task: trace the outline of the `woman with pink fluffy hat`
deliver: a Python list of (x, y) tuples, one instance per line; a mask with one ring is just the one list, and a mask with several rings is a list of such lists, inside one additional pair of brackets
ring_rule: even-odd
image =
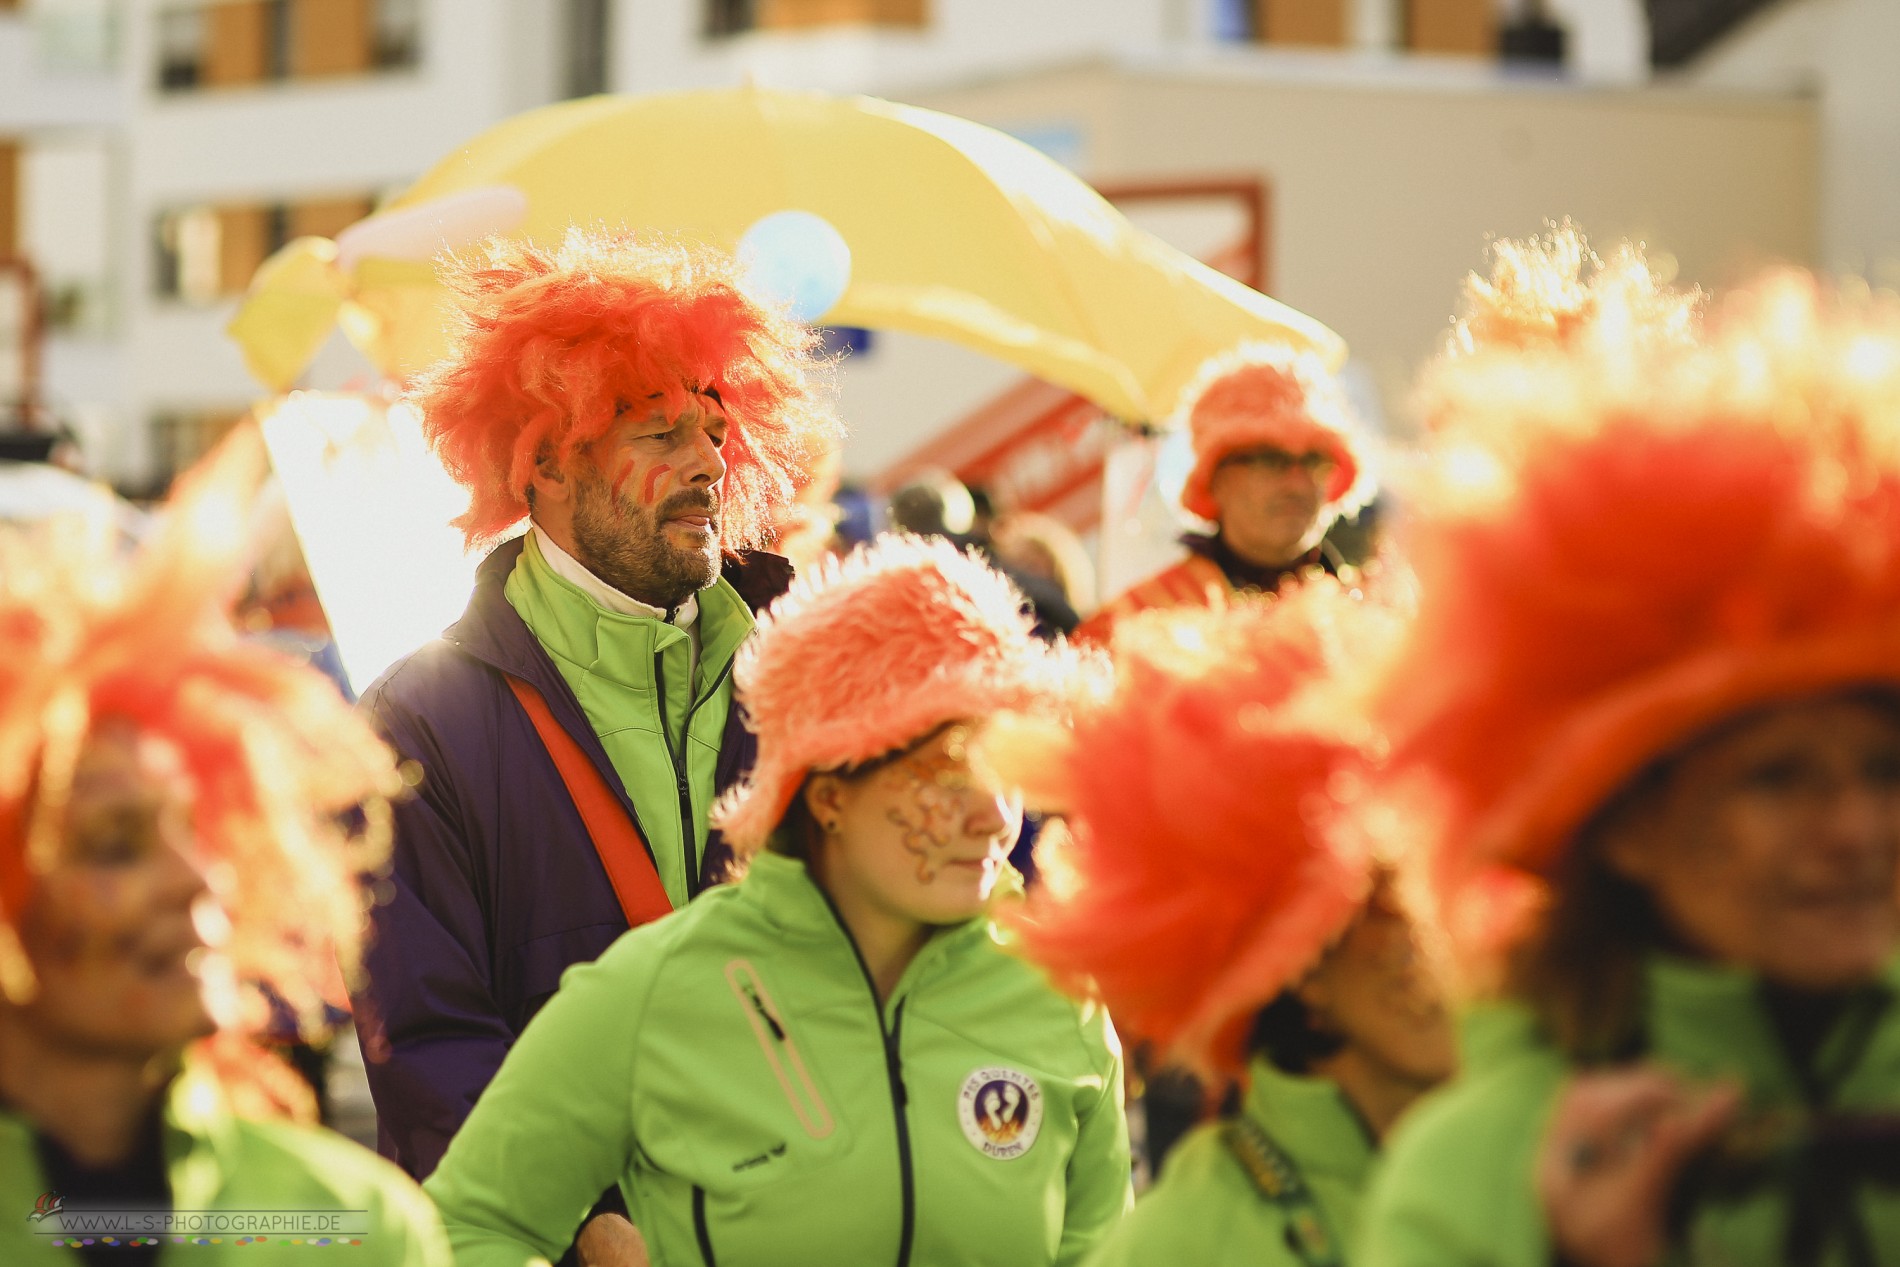
[(1129, 1164), (1119, 1045), (1102, 1011), (1059, 995), (1036, 970), (1006, 952), (991, 910), (1021, 893), (1005, 859), (1021, 827), (1021, 801), (969, 758), (973, 725), (999, 710), (1048, 711), (1067, 695), (1076, 662), (1040, 642), (1007, 580), (946, 544), (891, 537), (799, 583), (768, 612), (736, 668), (736, 691), (760, 744), (755, 769), (715, 814), (748, 869), (740, 883), (709, 891), (680, 912), (623, 936), (598, 962), (576, 967), (518, 1043), (429, 1182), (463, 1264), (517, 1264), (560, 1253), (602, 1188), (617, 1180), (654, 1264), (1078, 1264), (1128, 1206)]

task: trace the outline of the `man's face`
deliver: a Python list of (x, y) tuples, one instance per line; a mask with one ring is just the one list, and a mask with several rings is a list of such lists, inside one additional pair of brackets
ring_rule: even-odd
[(1210, 483), (1210, 493), (1220, 510), (1219, 521), (1223, 537), (1240, 557), (1262, 568), (1290, 564), (1317, 546), (1330, 524), (1325, 511), (1324, 491), (1336, 465), (1330, 457), (1319, 453), (1291, 453), (1275, 447), (1262, 447), (1235, 452), (1218, 465)]
[(726, 468), (720, 451), (725, 442), (729, 421), (715, 394), (695, 393), (681, 414), (669, 419), (661, 400), (639, 401), (621, 411), (609, 433), (588, 447), (574, 473), (572, 532), (577, 559), (604, 582), (635, 599), (670, 610), (717, 580), (720, 573), (720, 487)]

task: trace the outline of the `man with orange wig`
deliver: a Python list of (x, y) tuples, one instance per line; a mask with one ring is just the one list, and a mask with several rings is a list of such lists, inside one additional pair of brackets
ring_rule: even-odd
[(1182, 492), (1182, 508), (1216, 526), (1213, 534), (1191, 533), (1181, 538), (1189, 557), (1115, 598), (1077, 630), (1080, 638), (1106, 643), (1116, 622), (1138, 611), (1181, 606), (1219, 606), (1238, 593), (1275, 591), (1287, 577), (1311, 571), (1337, 572), (1340, 561), (1323, 542), (1336, 517), (1356, 513), (1372, 498), (1374, 487), (1365, 450), (1337, 382), (1313, 355), (1252, 343), (1210, 360), (1184, 395), (1178, 421), (1191, 435), (1196, 460)]
[(731, 665), (760, 608), (787, 588), (790, 565), (759, 550), (818, 455), (836, 443), (839, 427), (824, 401), (810, 333), (744, 294), (732, 259), (700, 248), (577, 232), (552, 250), (498, 239), (445, 267), (463, 317), (454, 348), (415, 392), (431, 444), (472, 496), (461, 525), (472, 544), (493, 540), (528, 519), (528, 532), (497, 546), (482, 565), (467, 613), (438, 640), (399, 663), (365, 694), (364, 706), (420, 777), (416, 796), (397, 807), (392, 897), (377, 910), (368, 967), (366, 1051), (384, 1151), (417, 1177), (428, 1175), (512, 1044), (572, 964), (592, 960), (630, 926), (667, 912), (723, 877), (729, 852), (706, 822), (713, 801), (749, 767), (755, 746), (731, 700)]
[(319, 673), (238, 637), (227, 610), (240, 576), (245, 502), (262, 462), (254, 437), (228, 450), (175, 501), (165, 531), (129, 565), (106, 538), (67, 522), (0, 539), (0, 1209), (0, 1262), (17, 1264), (155, 1260), (189, 1232), (207, 1263), (274, 1253), (251, 1246), (290, 1237), (343, 1246), (353, 1262), (391, 1267), (448, 1267), (449, 1249), (424, 1194), (391, 1166), (342, 1138), (267, 1118), (315, 1106), (290, 1068), (252, 1044), (276, 1013), (316, 1024), (355, 960), (363, 922), (362, 874), (381, 863), (388, 836), (387, 797), (400, 787), (391, 754)]

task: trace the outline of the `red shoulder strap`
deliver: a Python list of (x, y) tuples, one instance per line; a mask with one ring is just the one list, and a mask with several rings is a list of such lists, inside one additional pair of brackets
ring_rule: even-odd
[(529, 682), (507, 674), (510, 687), (539, 734), (583, 820), (630, 927), (637, 927), (669, 913), (673, 908), (638, 829), (590, 758), (555, 719), (542, 696)]

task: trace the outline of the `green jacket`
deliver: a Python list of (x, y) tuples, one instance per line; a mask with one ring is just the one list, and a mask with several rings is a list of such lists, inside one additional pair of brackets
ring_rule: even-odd
[[(689, 634), (665, 621), (609, 611), (550, 567), (531, 533), (504, 588), (505, 596), (531, 630), (573, 691), (633, 802), (639, 826), (651, 850), (664, 887), (676, 910), (692, 897), (688, 876), (698, 877), (707, 834), (707, 815), (715, 796), (716, 769), (731, 699), (731, 671), (736, 652), (756, 623), (744, 599), (724, 579), (698, 593), (700, 650), (695, 669)], [(686, 857), (686, 823), (692, 832), (691, 861)]]
[(738, 884), (709, 890), (684, 910), (624, 935), (595, 963), (570, 968), (559, 991), (527, 1029), (425, 1186), (442, 1211), (461, 1267), (513, 1267), (560, 1254), (604, 1186), (618, 1179), (656, 1267), (717, 1262), (719, 1267), (993, 1263), (1010, 1267), (1077, 1263), (1126, 1208), (1130, 1178), (1119, 1047), (1102, 1011), (1066, 1000), (1000, 946), (993, 923), (981, 918), (940, 931), (917, 956), (880, 1010), (852, 940), (800, 862), (767, 853)]
[[(1553, 1260), (1549, 1232), (1532, 1184), (1535, 1159), (1559, 1089), (1573, 1070), (1520, 1007), (1497, 1004), (1475, 1013), (1467, 1029), (1464, 1071), (1456, 1082), (1419, 1106), (1395, 1132), (1367, 1201), (1358, 1267), (1454, 1264), (1542, 1267)], [(1744, 1085), (1751, 1109), (1799, 1110), (1807, 1105), (1796, 1070), (1773, 1029), (1755, 978), (1738, 971), (1658, 956), (1646, 968), (1646, 1057), (1695, 1080), (1736, 1079)], [(1820, 1095), (1817, 1106), (1854, 1112), (1895, 1112), (1900, 1103), (1900, 964), (1897, 959), (1878, 986), (1824, 1038), (1815, 1065), (1831, 1088)], [(1781, 1264), (1789, 1191), (1785, 1182), (1729, 1199), (1701, 1202), (1688, 1229), (1686, 1262), (1730, 1264)], [(1863, 1185), (1852, 1202), (1875, 1253), (1867, 1262), (1900, 1262), (1900, 1192)], [(1836, 1237), (1823, 1262), (1854, 1264)]]
[[(326, 1246), (319, 1235), (283, 1229), (259, 1244), (249, 1230), (204, 1228), (185, 1245), (181, 1234), (160, 1231), (161, 1261), (171, 1267), (195, 1267), (308, 1261), (314, 1265), (345, 1262), (363, 1267), (450, 1267), (450, 1252), (436, 1213), (415, 1183), (379, 1157), (334, 1133), (235, 1117), (208, 1076), (188, 1070), (172, 1083), (162, 1121), (173, 1211), (182, 1216), (190, 1212), (355, 1212)], [(70, 1213), (65, 1231), (57, 1219), (27, 1220), (47, 1189), (32, 1128), (23, 1117), (0, 1110), (0, 1262), (12, 1266), (75, 1264), (78, 1258), (54, 1243), (83, 1230)]]
[(1301, 1267), (1343, 1259), (1348, 1261), (1361, 1195), (1375, 1158), (1374, 1143), (1364, 1124), (1335, 1084), (1324, 1079), (1290, 1076), (1259, 1058), (1250, 1065), (1250, 1083), (1240, 1118), (1267, 1136), (1309, 1197), (1269, 1197), (1261, 1185), (1275, 1186), (1280, 1176), (1268, 1173), (1258, 1180), (1240, 1153), (1248, 1148), (1246, 1128), (1227, 1121), (1196, 1128), (1171, 1151), (1159, 1180), (1090, 1260), (1090, 1267), (1173, 1267), (1176, 1263), (1210, 1267)]

